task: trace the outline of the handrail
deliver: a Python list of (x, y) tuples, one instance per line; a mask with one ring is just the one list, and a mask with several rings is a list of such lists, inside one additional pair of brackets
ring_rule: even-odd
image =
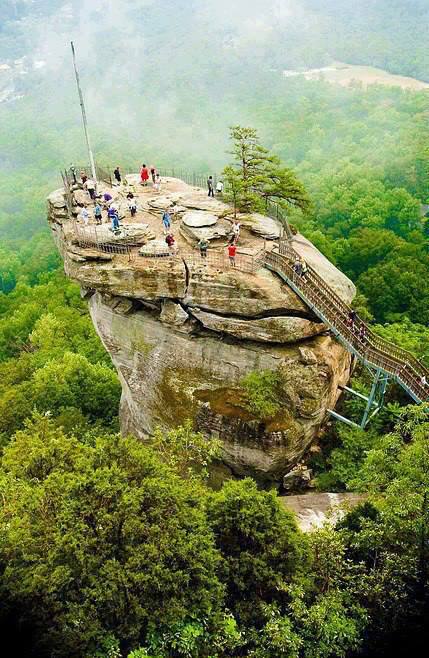
[[(395, 379), (416, 401), (421, 403), (429, 397), (429, 387), (422, 384), (423, 378), (429, 383), (429, 370), (410, 353), (375, 334), (365, 323), (359, 320), (359, 325), (350, 326), (349, 316), (351, 309), (322, 278), (312, 267), (307, 265), (307, 272), (302, 276), (294, 270), (294, 263), (300, 256), (288, 242), (281, 240), (278, 252), (273, 251), (265, 253), (265, 266), (283, 276), (309, 307), (327, 324), (342, 343), (363, 362), (380, 369)], [(360, 327), (364, 327), (364, 334), (359, 334)]]

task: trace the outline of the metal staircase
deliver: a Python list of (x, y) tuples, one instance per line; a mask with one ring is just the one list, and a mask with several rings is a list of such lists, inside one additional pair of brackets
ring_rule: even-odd
[[(343, 388), (368, 402), (360, 425), (363, 429), (383, 405), (385, 391), (389, 380), (396, 381), (416, 403), (420, 404), (427, 400), (429, 395), (429, 370), (410, 353), (385, 340), (376, 334), (361, 321), (351, 323), (350, 318), (351, 309), (318, 274), (314, 269), (307, 265), (308, 271), (302, 276), (293, 267), (299, 256), (288, 240), (282, 239), (279, 244), (278, 251), (265, 252), (264, 266), (275, 273), (287, 283), (324, 324), (328, 326), (334, 337), (357, 359), (370, 371), (373, 383), (370, 395), (367, 397), (347, 387)], [(357, 425), (334, 411), (329, 411), (333, 416), (351, 425)]]

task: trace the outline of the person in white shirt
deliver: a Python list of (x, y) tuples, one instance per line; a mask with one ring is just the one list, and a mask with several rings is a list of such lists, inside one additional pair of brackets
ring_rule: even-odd
[(240, 234), (240, 223), (238, 222), (234, 222), (232, 229), (233, 230), (234, 240), (235, 245), (238, 241)]
[(86, 189), (91, 199), (94, 200), (96, 187), (95, 183), (92, 179), (88, 179), (85, 184)]
[(219, 180), (216, 187), (216, 191), (218, 194), (222, 194), (224, 187), (223, 181)]
[(80, 217), (84, 225), (87, 226), (89, 223), (89, 213), (85, 206), (81, 209), (80, 216)]

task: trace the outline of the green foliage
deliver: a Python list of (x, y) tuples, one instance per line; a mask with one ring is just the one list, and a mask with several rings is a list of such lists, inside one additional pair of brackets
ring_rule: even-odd
[(355, 477), (357, 472), (365, 459), (368, 452), (378, 442), (378, 437), (376, 433), (370, 429), (366, 431), (345, 426), (340, 426), (337, 430), (340, 446), (332, 450), (326, 461), (326, 470), (318, 475), (316, 479), (316, 484), (319, 489), (326, 491), (341, 491), (349, 488)]
[(179, 478), (139, 441), (112, 436), (98, 437), (90, 444), (65, 435), (48, 419), (36, 416), (5, 450), (0, 473), (1, 500), (0, 521), (1, 532), (0, 557), (2, 572), (1, 592), (3, 601), (12, 601), (37, 628), (41, 645), (50, 647), (50, 655), (73, 657), (94, 652), (108, 633), (119, 639), (122, 646), (144, 646), (145, 639), (157, 631), (162, 632), (183, 623), (182, 640), (193, 635), (189, 619), (210, 618), (218, 612), (222, 599), (222, 589), (216, 576), (219, 559), (206, 519), (200, 492)]
[(221, 445), (220, 441), (215, 439), (207, 439), (201, 433), (193, 431), (192, 423), (189, 419), (184, 425), (166, 432), (158, 428), (155, 431), (152, 444), (162, 460), (183, 477), (191, 477), (196, 474), (200, 477), (207, 478), (209, 474), (208, 467), (213, 460), (220, 457)]
[(281, 165), (280, 159), (258, 143), (258, 137), (256, 129), (237, 126), (230, 128), (230, 134), (233, 145), (232, 155), (234, 160), (233, 165), (227, 166), (222, 173), (226, 183), (225, 199), (233, 201), (234, 208), (244, 212), (263, 211), (270, 201), (277, 201), (286, 206), (291, 206), (304, 210), (308, 209), (309, 202), (303, 186), (291, 170)]
[(248, 478), (240, 482), (229, 481), (225, 483), (221, 491), (212, 494), (208, 504), (209, 521), (214, 533), (216, 544), (222, 555), (221, 578), (227, 589), (227, 606), (240, 621), (255, 621), (260, 617), (262, 604), (287, 601), (286, 585), (300, 578), (305, 564), (306, 556), (305, 542), (297, 527), (292, 514), (281, 509), (274, 493), (258, 491), (254, 482)]
[(117, 415), (120, 393), (120, 385), (106, 353), (95, 332), (84, 302), (80, 298), (79, 289), (59, 274), (53, 274), (46, 277), (46, 282), (33, 287), (21, 283), (7, 296), (0, 297), (0, 436), (3, 444), (18, 429), (36, 407), (40, 412), (52, 414), (58, 423), (68, 431), (78, 430), (83, 431), (94, 424), (115, 429), (117, 425)]
[(261, 420), (267, 420), (273, 417), (280, 411), (281, 406), (281, 378), (278, 372), (266, 370), (268, 371), (258, 371), (252, 372), (245, 376), (241, 381), (241, 385), (244, 391), (245, 397), (245, 405), (254, 416)]

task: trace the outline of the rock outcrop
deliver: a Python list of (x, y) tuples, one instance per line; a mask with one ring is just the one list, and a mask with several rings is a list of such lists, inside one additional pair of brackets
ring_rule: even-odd
[[(93, 322), (117, 369), (123, 388), (120, 414), (122, 431), (144, 438), (151, 434), (157, 425), (172, 427), (191, 417), (199, 431), (222, 440), (224, 462), (236, 473), (281, 482), (284, 475), (297, 464), (319, 435), (329, 409), (335, 406), (341, 385), (346, 384), (350, 375), (350, 356), (329, 334), (326, 328), (296, 294), (275, 275), (258, 265), (251, 272), (229, 266), (222, 237), (215, 239), (207, 260), (191, 249), (188, 235), (184, 240), (176, 229), (190, 223), (193, 230), (200, 230), (189, 217), (198, 218), (197, 226), (216, 230), (217, 223), (232, 225), (231, 208), (217, 199), (213, 200), (177, 180), (163, 181), (162, 196), (153, 194), (150, 188), (139, 189), (135, 177), (130, 176), (138, 201), (139, 212), (132, 222), (142, 226), (142, 231), (132, 230), (148, 242), (142, 253), (149, 254), (155, 242), (163, 240), (160, 212), (173, 203), (182, 210), (175, 214), (173, 225), (179, 249), (176, 257), (140, 257), (138, 245), (133, 253), (108, 253), (78, 240), (74, 218), (80, 209), (75, 205), (67, 209), (63, 191), (56, 191), (48, 199), (50, 225), (63, 259), (66, 274), (81, 284), (89, 301)], [(251, 373), (273, 371), (279, 383), (276, 391), (278, 410), (269, 418), (254, 413), (242, 379)], [(348, 303), (355, 293), (353, 284), (301, 236), (295, 236), (296, 245)], [(258, 216), (248, 229), (243, 222), (238, 250), (248, 258), (260, 251), (264, 243), (255, 233), (275, 238), (275, 220), (264, 221)], [(127, 187), (110, 191), (118, 205), (123, 201)], [(108, 240), (108, 228), (103, 225), (103, 241)]]

